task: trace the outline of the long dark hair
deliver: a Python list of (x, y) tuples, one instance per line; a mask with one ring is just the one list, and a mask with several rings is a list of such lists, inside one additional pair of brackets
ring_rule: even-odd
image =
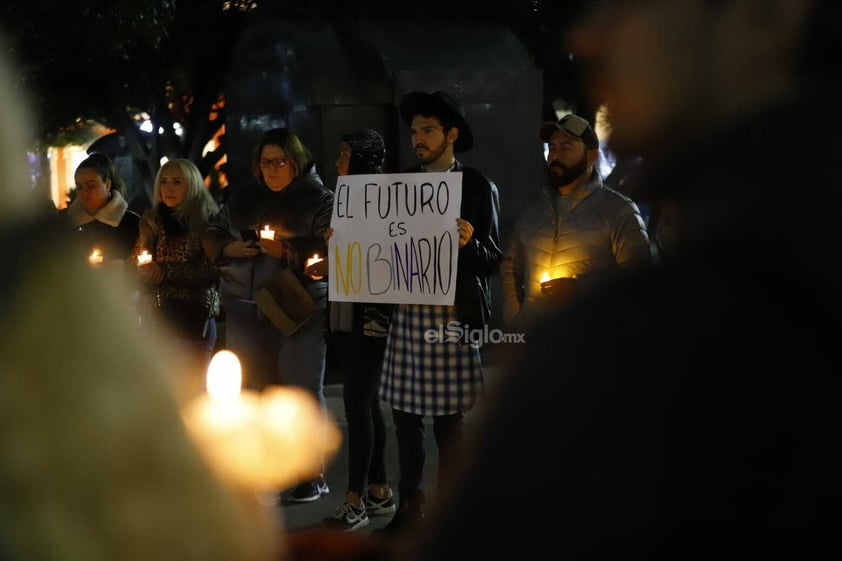
[(125, 183), (116, 171), (116, 169), (112, 161), (106, 154), (98, 152), (93, 152), (77, 166), (76, 170), (83, 169), (94, 169), (104, 182), (110, 180), (112, 190), (118, 192), (122, 195), (124, 194)]

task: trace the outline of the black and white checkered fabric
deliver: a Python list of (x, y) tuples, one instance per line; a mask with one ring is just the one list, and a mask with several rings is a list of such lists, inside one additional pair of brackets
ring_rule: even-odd
[(431, 329), (441, 334), (441, 328), (451, 321), (456, 321), (454, 306), (410, 305), (399, 305), (395, 309), (385, 351), (379, 397), (393, 408), (409, 413), (428, 416), (445, 415), (468, 411), (475, 403), (483, 391), (483, 376), (479, 348), (463, 342), (428, 341), (432, 338), (425, 335)]

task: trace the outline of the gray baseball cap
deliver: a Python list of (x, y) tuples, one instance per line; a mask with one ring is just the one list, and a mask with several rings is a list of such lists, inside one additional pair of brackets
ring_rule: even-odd
[(556, 122), (548, 122), (543, 124), (539, 131), (539, 135), (543, 142), (548, 142), (554, 133), (558, 131), (562, 131), (583, 141), (588, 148), (593, 150), (599, 148), (599, 140), (594, 130), (591, 125), (586, 119), (574, 114), (567, 114)]

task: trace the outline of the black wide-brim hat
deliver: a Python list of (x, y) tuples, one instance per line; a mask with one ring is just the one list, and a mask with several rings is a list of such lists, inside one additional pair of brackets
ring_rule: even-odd
[(406, 126), (411, 126), (412, 120), (416, 115), (433, 116), (449, 121), (454, 126), (458, 128), (459, 133), (454, 145), (454, 152), (467, 152), (472, 148), (474, 140), (472, 131), (464, 116), (464, 111), (460, 104), (446, 92), (438, 91), (431, 93), (417, 91), (406, 94), (400, 102), (400, 114)]

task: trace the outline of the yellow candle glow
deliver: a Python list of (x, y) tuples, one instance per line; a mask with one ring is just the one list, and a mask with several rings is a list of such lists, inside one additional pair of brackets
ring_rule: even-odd
[(260, 237), (263, 239), (269, 239), (273, 240), (275, 235), (275, 231), (271, 229), (270, 229), (268, 225), (265, 225), (263, 230), (260, 231)]
[(320, 262), (323, 261), (323, 257), (322, 259), (318, 254), (314, 254), (314, 255), (306, 260), (306, 266), (304, 267), (310, 267), (310, 266)]
[(542, 283), (546, 282), (552, 279), (550, 277), (548, 273), (548, 272), (545, 271), (541, 276), (539, 282)]
[(186, 405), (183, 411), (183, 417), (189, 432), (212, 467), (223, 477), (254, 489), (282, 489), (313, 476), (339, 447), (341, 434), (335, 424), (324, 415), (315, 398), (301, 388), (270, 386), (261, 393), (241, 388), (242, 373), (238, 358), (233, 352), (223, 350), (214, 355), (207, 372), (207, 393), (199, 396)]
[[(323, 259), (318, 254), (314, 254), (314, 255), (306, 260), (305, 269), (307, 269), (314, 265), (323, 261)], [(315, 280), (319, 280), (324, 277), (314, 274), (310, 276)]]
[(101, 252), (98, 248), (94, 248), (91, 254), (88, 259), (91, 265), (99, 265), (103, 263), (103, 256)]
[(143, 250), (140, 254), (137, 255), (137, 264), (142, 265), (148, 263), (152, 261), (152, 257), (147, 250)]

